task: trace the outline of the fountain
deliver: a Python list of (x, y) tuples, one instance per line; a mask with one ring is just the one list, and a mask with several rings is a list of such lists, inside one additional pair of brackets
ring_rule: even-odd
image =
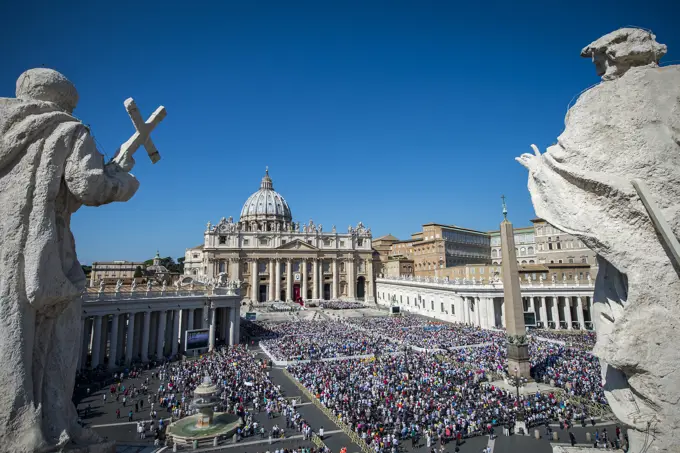
[(190, 405), (190, 409), (197, 410), (197, 413), (171, 423), (168, 427), (167, 433), (176, 445), (191, 445), (196, 441), (198, 445), (212, 443), (214, 438), (223, 436), (227, 437), (232, 436), (243, 423), (240, 417), (233, 414), (214, 412), (214, 408), (218, 403), (218, 397), (221, 391), (212, 381), (207, 374), (203, 381), (194, 391), (194, 399)]

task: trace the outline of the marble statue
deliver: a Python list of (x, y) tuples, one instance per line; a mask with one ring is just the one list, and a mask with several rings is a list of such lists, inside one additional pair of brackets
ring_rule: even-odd
[(131, 98), (124, 103), (137, 130), (109, 163), (105, 163), (87, 126), (72, 114), (78, 102), (78, 93), (74, 85), (59, 72), (44, 67), (23, 72), (16, 83), (16, 98), (0, 98), (0, 302), (3, 314), (0, 318), (0, 378), (3, 390), (0, 394), (0, 450), (22, 453), (27, 452), (66, 450), (76, 452), (112, 451), (116, 446), (102, 440), (96, 433), (79, 425), (76, 410), (71, 400), (81, 339), (81, 293), (87, 282), (77, 258), (74, 239), (70, 229), (71, 215), (82, 206), (95, 206), (130, 200), (140, 185), (130, 172), (134, 164), (133, 153), (149, 139), (148, 152), (155, 151), (148, 135), (153, 125), (144, 123)]
[(131, 284), (131, 288), (130, 292), (132, 292), (132, 294), (135, 290), (137, 285), (136, 279), (133, 279), (132, 283)]
[(102, 279), (100, 280), (99, 291), (97, 292), (102, 293), (103, 293), (105, 289), (105, 281)]
[(317, 227), (318, 232), (321, 233), (323, 232), (323, 228), (322, 224), (319, 224)]
[(336, 227), (334, 224), (332, 227), (332, 231), (330, 232), (335, 233), (336, 233)]
[(658, 66), (659, 60), (667, 51), (650, 31), (625, 27), (604, 36), (583, 49), (582, 56), (592, 59), (603, 81), (582, 94), (567, 114), (564, 133), (542, 155), (534, 145), (534, 154), (526, 154), (517, 159), (529, 170), (529, 187), (536, 214), (560, 230), (576, 236), (597, 254), (599, 270), (595, 283), (592, 318), (598, 335), (594, 353), (601, 361), (605, 394), (615, 416), (629, 426), (630, 452), (677, 452), (680, 444), (680, 378), (680, 266), (680, 128), (680, 65)]
[(167, 284), (165, 280), (163, 280), (162, 285), (162, 289), (161, 287), (162, 292), (165, 292), (166, 290)]
[(153, 284), (151, 280), (148, 280), (147, 283), (147, 292), (152, 290), (152, 286)]
[(123, 285), (123, 283), (121, 279), (118, 279), (116, 283), (115, 290), (116, 293), (119, 293), (121, 288)]

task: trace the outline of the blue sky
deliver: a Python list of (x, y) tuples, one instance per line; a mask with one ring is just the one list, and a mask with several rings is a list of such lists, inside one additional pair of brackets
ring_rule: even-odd
[(362, 220), (377, 236), (389, 233), (404, 239), (426, 222), (449, 223), (482, 230), (496, 229), (501, 218), (500, 195), (507, 195), (511, 220), (518, 226), (528, 225), (533, 215), (525, 170), (513, 160), (535, 143), (543, 150), (561, 133), (568, 104), (581, 91), (598, 81), (592, 64), (578, 55), (582, 47), (604, 34), (627, 24), (650, 28), (670, 50), (663, 61), (680, 60), (680, 35), (677, 31), (680, 2), (577, 1), (541, 2), (314, 1), (133, 2), (3, 2), (0, 16), (7, 18), (0, 29), (0, 48), (4, 64), (0, 76), (0, 96), (13, 96), (16, 78), (26, 69), (44, 65), (61, 71), (76, 84), (81, 98), (75, 114), (91, 127), (102, 152), (109, 155), (134, 132), (122, 101), (132, 95), (146, 118), (161, 103), (169, 114), (153, 135), (163, 159), (153, 167), (141, 149), (134, 172), (142, 186), (131, 202), (78, 210), (71, 222), (81, 263), (115, 259), (142, 260), (160, 250), (162, 255), (182, 256), (186, 248), (200, 244), (206, 222), (239, 215), (244, 200), (256, 190), (267, 165), (277, 190), (286, 198), (296, 219), (344, 229)]

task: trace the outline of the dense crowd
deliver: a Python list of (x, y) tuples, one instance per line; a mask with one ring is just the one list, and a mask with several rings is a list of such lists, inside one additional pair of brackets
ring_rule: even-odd
[(411, 352), (399, 355), (384, 355), (372, 360), (354, 360), (304, 363), (290, 366), (288, 370), (328, 408), (377, 451), (391, 451), (392, 446), (408, 440), (428, 439), (428, 443), (438, 440), (444, 442), (488, 432), (494, 426), (514, 423), (519, 408), (523, 406), (529, 427), (549, 421), (584, 418), (588, 415), (584, 406), (575, 407), (551, 394), (534, 394), (517, 398), (514, 391), (503, 390), (487, 382), (483, 373), (442, 360), (434, 354)]
[(334, 321), (299, 321), (295, 322), (271, 323), (268, 327), (281, 336), (263, 341), (259, 343), (270, 352), (275, 360), (303, 360), (345, 357), (394, 352), (399, 349), (399, 344), (382, 337), (369, 334), (365, 332)]
[(486, 343), (504, 340), (504, 332), (488, 330), (473, 326), (461, 324), (455, 324), (436, 322), (419, 317), (411, 316), (395, 317), (348, 318), (349, 322), (369, 331), (378, 333), (387, 337), (401, 341), (413, 346), (429, 349), (448, 349), (452, 347)]
[(568, 346), (574, 347), (586, 350), (592, 350), (596, 342), (597, 338), (596, 333), (587, 331), (586, 332), (574, 331), (566, 331), (552, 330), (536, 329), (531, 331), (531, 336), (551, 340), (563, 342)]
[(327, 301), (322, 301), (319, 306), (324, 309), (340, 310), (349, 309), (359, 309), (366, 308), (366, 306), (359, 302), (344, 301), (336, 300), (331, 300)]

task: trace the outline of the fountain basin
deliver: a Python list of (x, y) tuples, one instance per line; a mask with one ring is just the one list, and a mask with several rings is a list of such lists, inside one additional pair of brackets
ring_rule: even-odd
[(182, 445), (191, 445), (195, 439), (199, 445), (212, 444), (213, 439), (220, 436), (231, 437), (243, 423), (242, 419), (235, 414), (219, 413), (213, 413), (211, 424), (199, 428), (198, 425), (202, 423), (201, 419), (204, 415), (199, 413), (184, 418), (170, 424), (167, 429), (167, 434), (172, 437), (175, 444)]

